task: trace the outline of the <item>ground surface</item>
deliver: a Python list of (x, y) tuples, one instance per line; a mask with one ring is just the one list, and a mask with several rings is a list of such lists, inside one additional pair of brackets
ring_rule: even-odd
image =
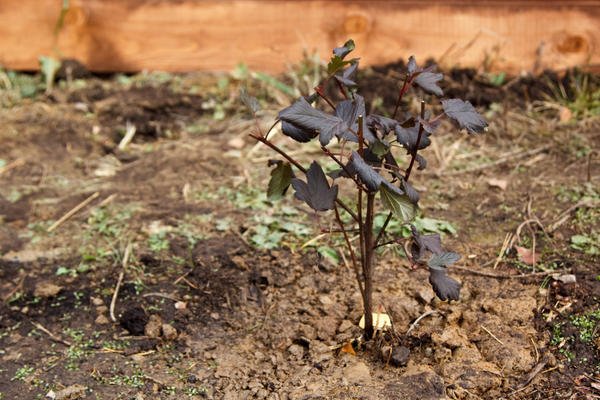
[[(411, 270), (399, 251), (387, 250), (379, 256), (375, 298), (377, 308), (390, 314), (395, 328), (350, 352), (348, 343), (360, 336), (361, 303), (352, 272), (336, 257), (322, 257), (337, 243), (324, 237), (301, 246), (320, 233), (313, 225), (330, 226), (326, 216), (318, 221), (290, 196), (279, 204), (266, 201), (263, 192), (270, 172), (265, 162), (274, 156), (246, 136), (255, 126), (236, 100), (238, 84), (248, 84), (263, 104), (259, 125), (268, 128), (278, 108), (292, 100), (284, 92), (304, 84), (298, 72), (284, 79), (283, 91), (253, 80), (242, 69), (231, 76), (170, 76), (159, 74), (64, 81), (51, 94), (22, 99), (24, 88), (4, 88), (0, 113), (0, 399), (73, 398), (104, 399), (254, 398), (291, 399), (478, 399), (580, 399), (600, 397), (600, 299), (599, 118), (589, 111), (599, 100), (582, 101), (569, 82), (561, 85), (546, 79), (504, 81), (466, 71), (454, 71), (444, 88), (449, 95), (465, 97), (481, 108), (490, 122), (488, 134), (469, 138), (446, 126), (426, 151), (430, 167), (413, 178), (422, 193), (423, 226), (445, 233), (445, 243), (464, 256), (452, 275), (463, 283), (461, 300), (448, 304), (435, 299), (424, 270)], [(394, 68), (379, 68), (364, 76), (362, 90), (372, 107), (384, 113), (395, 97)], [(380, 355), (388, 349), (403, 352), (410, 349), (407, 365), (398, 367)], [(69, 219), (48, 232), (52, 224), (87, 198), (92, 198)], [(516, 254), (515, 246), (536, 250), (535, 266)], [(115, 304), (116, 323), (111, 321), (109, 308), (120, 273), (124, 275)], [(132, 143), (119, 150), (121, 139), (135, 127)], [(516, 234), (507, 250), (498, 255), (508, 234)], [(275, 138), (283, 147), (294, 148), (284, 137)], [(311, 150), (295, 155), (304, 161), (311, 157)], [(410, 323), (427, 314), (407, 335)]]

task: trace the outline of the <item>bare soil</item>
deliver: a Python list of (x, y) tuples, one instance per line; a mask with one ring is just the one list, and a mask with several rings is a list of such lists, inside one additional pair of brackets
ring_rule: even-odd
[[(272, 399), (584, 399), (600, 397), (600, 257), (572, 247), (573, 235), (592, 236), (600, 231), (598, 204), (600, 121), (596, 116), (559, 121), (560, 111), (538, 92), (554, 81), (517, 80), (508, 87), (494, 87), (470, 71), (452, 71), (445, 90), (481, 106), (491, 124), (488, 134), (469, 138), (446, 126), (425, 153), (430, 167), (415, 178), (425, 216), (452, 222), (458, 233), (445, 235), (445, 244), (464, 255), (453, 274), (463, 285), (460, 301), (447, 303), (436, 300), (424, 270), (412, 270), (399, 253), (386, 249), (377, 260), (375, 305), (392, 317), (393, 328), (368, 343), (359, 343), (361, 303), (352, 272), (341, 262), (336, 266), (304, 243), (321, 232), (297, 233), (297, 226), (328, 225), (326, 216), (318, 221), (291, 197), (284, 201), (287, 209), (258, 197), (270, 176), (266, 161), (274, 155), (247, 138), (255, 123), (235, 103), (235, 81), (223, 89), (219, 77), (199, 75), (136, 79), (124, 83), (115, 78), (90, 77), (1, 110), (0, 233), (0, 399), (82, 398), (93, 399), (267, 398)], [(371, 104), (394, 97), (393, 65), (367, 73), (362, 89)], [(518, 232), (514, 244), (537, 251), (535, 266), (522, 262), (512, 247), (498, 258), (506, 234)], [(268, 128), (278, 109), (274, 99), (266, 98), (259, 124)], [(93, 200), (49, 233), (48, 227), (94, 193)], [(134, 125), (136, 132), (131, 143), (119, 150), (123, 134)], [(111, 320), (110, 305), (121, 272), (124, 276), (114, 303), (115, 322)], [(229, 99), (225, 119), (215, 118), (218, 103)], [(277, 142), (290, 149), (293, 145), (279, 136)], [(132, 255), (122, 263), (128, 245)], [(263, 244), (276, 237), (276, 247)], [(281, 222), (300, 224), (287, 229)], [(424, 315), (407, 335), (410, 325)], [(297, 155), (308, 160), (310, 152)]]

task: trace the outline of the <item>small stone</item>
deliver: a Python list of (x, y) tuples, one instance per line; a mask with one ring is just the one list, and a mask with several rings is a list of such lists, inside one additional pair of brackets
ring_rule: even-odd
[(95, 319), (95, 323), (99, 325), (106, 325), (110, 323), (110, 322), (106, 316), (104, 315), (100, 315)]
[(368, 367), (364, 362), (358, 362), (354, 364), (347, 367), (343, 369), (343, 375), (349, 384), (356, 385), (366, 385), (371, 383), (371, 378), (370, 371)]
[(346, 331), (352, 328), (354, 325), (351, 321), (347, 320), (343, 320), (338, 328), (338, 332), (341, 333)]
[(241, 149), (245, 146), (245, 142), (243, 138), (239, 137), (237, 137), (232, 139), (227, 142), (228, 146), (235, 149)]
[(393, 366), (400, 367), (406, 366), (410, 355), (410, 351), (407, 347), (401, 346), (395, 346), (392, 350), (390, 362)]
[(164, 338), (168, 340), (175, 340), (177, 337), (177, 331), (174, 327), (169, 324), (162, 324), (162, 333)]
[(104, 305), (99, 305), (101, 306), (96, 307), (96, 312), (100, 314), (102, 313), (106, 313), (108, 311), (108, 307)]
[(215, 320), (219, 320), (220, 319), (220, 315), (218, 313), (214, 312), (210, 314), (210, 317)]
[(572, 274), (565, 274), (555, 277), (555, 279), (559, 281), (560, 281), (565, 284), (576, 283), (576, 276)]
[(420, 289), (419, 289), (417, 294), (420, 299), (426, 304), (430, 304), (433, 300), (435, 297), (434, 292), (428, 287), (424, 287)]
[(54, 400), (71, 400), (82, 399), (85, 395), (86, 387), (78, 384), (70, 386), (55, 393)]
[(302, 358), (304, 354), (304, 347), (303, 347), (300, 345), (296, 344), (292, 344), (292, 345), (288, 347), (288, 352), (290, 353), (298, 359)]
[(94, 306), (100, 306), (104, 305), (103, 299), (95, 297), (91, 297), (91, 301)]
[(333, 302), (329, 296), (325, 295), (321, 295), (320, 297), (319, 295), (319, 300), (321, 304), (325, 305), (325, 306), (333, 304)]
[(183, 310), (187, 308), (187, 304), (186, 302), (178, 301), (174, 304), (175, 309), (179, 310)]
[(36, 285), (34, 292), (34, 296), (37, 297), (47, 298), (56, 296), (62, 289), (62, 287), (54, 284), (50, 282), (41, 282)]
[(160, 336), (161, 330), (162, 321), (159, 315), (154, 314), (150, 316), (148, 321), (144, 329), (144, 334), (150, 338), (157, 338)]
[(316, 320), (314, 324), (316, 328), (317, 333), (317, 337), (322, 340), (329, 340), (333, 338), (336, 332), (337, 327), (337, 323), (334, 317), (326, 316)]

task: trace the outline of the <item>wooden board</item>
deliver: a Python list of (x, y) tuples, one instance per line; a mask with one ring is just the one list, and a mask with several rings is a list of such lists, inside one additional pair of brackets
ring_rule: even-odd
[(0, 64), (11, 69), (37, 70), (39, 55), (52, 55), (78, 59), (94, 71), (137, 71), (146, 69), (171, 71), (230, 70), (242, 61), (252, 69), (277, 72), (300, 59), (304, 51), (318, 51), (323, 60), (329, 57), (331, 48), (352, 37), (357, 43), (357, 55), (368, 65), (388, 63), (413, 54), (420, 60), (433, 57), (447, 66), (484, 67), (493, 71), (538, 71), (544, 68), (562, 69), (585, 64), (600, 67), (600, 1), (538, 0), (524, 1), (274, 1), (239, 0), (235, 1), (170, 0), (71, 0), (62, 28), (54, 33), (63, 0), (0, 0)]

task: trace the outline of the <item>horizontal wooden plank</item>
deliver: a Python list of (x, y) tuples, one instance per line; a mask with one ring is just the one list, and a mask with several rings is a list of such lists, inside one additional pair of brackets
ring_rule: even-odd
[(0, 5), (0, 64), (11, 69), (37, 69), (39, 55), (52, 55), (78, 59), (94, 71), (137, 71), (146, 69), (171, 71), (230, 70), (241, 61), (253, 69), (276, 72), (299, 60), (304, 50), (318, 52), (323, 59), (329, 57), (332, 48), (350, 37), (357, 42), (357, 54), (365, 64), (384, 64), (414, 54), (418, 59), (435, 58), (447, 66), (468, 66), (513, 72), (539, 70), (545, 68), (562, 69), (582, 64), (600, 66), (600, 2), (581, 0), (514, 1), (510, 0), (468, 1), (281, 1), (240, 0), (236, 1), (158, 0), (71, 0), (61, 28), (54, 34), (63, 0), (1, 0)]

